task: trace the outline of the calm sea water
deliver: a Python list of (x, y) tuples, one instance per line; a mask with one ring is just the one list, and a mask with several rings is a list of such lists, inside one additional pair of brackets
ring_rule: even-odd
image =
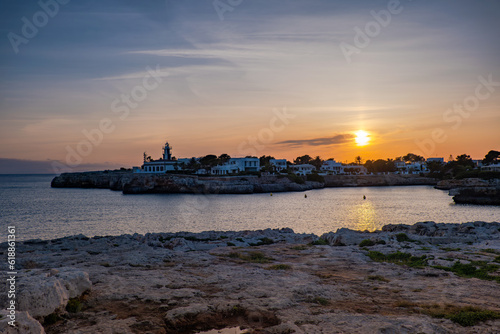
[(185, 231), (198, 232), (209, 230), (240, 230), (290, 227), (296, 232), (321, 234), (342, 227), (361, 230), (376, 230), (389, 223), (401, 223), (412, 224), (419, 221), (430, 221), (453, 223), (473, 221), (500, 221), (500, 207), (464, 205), (455, 205), (446, 191), (437, 190), (430, 186), (374, 187), (360, 188), (330, 188), (304, 192), (240, 195), (186, 195), (172, 194), (150, 195), (128, 195), (104, 189), (54, 189), (50, 187), (51, 175), (0, 175), (0, 236), (7, 234), (7, 225), (17, 226), (17, 239), (24, 240), (36, 238), (49, 239), (78, 234), (90, 236), (101, 235), (117, 235), (126, 233), (171, 232)]

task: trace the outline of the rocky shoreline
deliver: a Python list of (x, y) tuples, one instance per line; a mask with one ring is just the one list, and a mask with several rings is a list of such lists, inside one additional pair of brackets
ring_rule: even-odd
[(449, 195), (453, 197), (454, 202), (458, 204), (494, 205), (500, 205), (500, 180), (498, 179), (485, 180), (476, 178), (465, 178), (467, 179), (455, 180), (444, 180), (439, 182), (434, 188), (445, 190), (449, 190)]
[[(17, 243), (17, 262), (19, 266), (17, 278), (18, 328), (13, 330), (8, 324), (5, 284), (1, 284), (0, 299), (1, 312), (0, 333), (197, 333), (217, 329), (225, 333), (494, 333), (500, 326), (500, 223), (472, 222), (464, 224), (441, 224), (423, 222), (412, 225), (385, 225), (381, 231), (365, 232), (343, 229), (320, 236), (294, 233), (291, 229), (227, 232), (137, 234), (88, 238), (82, 235), (50, 240), (32, 240)], [(1, 245), (2, 256), (6, 256), (7, 243)], [(7, 272), (6, 264), (2, 263), (2, 271)]]
[(214, 177), (174, 174), (135, 174), (123, 171), (103, 171), (99, 172), (64, 173), (52, 179), (51, 186), (55, 188), (101, 188), (121, 191), (125, 194), (164, 193), (222, 194), (241, 194), (295, 191), (302, 191), (327, 187), (385, 186), (410, 185), (436, 185), (437, 181), (431, 178), (409, 175), (369, 175), (351, 176), (329, 175), (324, 177), (325, 183), (309, 181), (302, 183), (297, 183), (284, 176), (246, 176)]

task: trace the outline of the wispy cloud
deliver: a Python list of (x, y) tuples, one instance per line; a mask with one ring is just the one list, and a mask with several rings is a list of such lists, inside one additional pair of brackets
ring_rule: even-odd
[(288, 140), (279, 142), (277, 144), (288, 146), (293, 148), (303, 146), (321, 146), (336, 145), (346, 143), (352, 140), (355, 136), (352, 134), (339, 134), (331, 137), (327, 137), (310, 139)]

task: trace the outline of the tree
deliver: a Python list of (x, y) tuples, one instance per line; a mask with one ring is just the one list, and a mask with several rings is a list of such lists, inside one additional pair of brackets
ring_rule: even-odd
[(219, 164), (223, 164), (229, 161), (232, 158), (229, 155), (224, 153), (225, 154), (221, 154), (218, 158), (218, 160)]
[(193, 157), (193, 159), (192, 157), (187, 165), (187, 169), (196, 170), (198, 170), (200, 166), (199, 162)]
[(361, 165), (362, 164), (362, 160), (361, 156), (356, 156), (355, 159), (355, 161), (357, 165)]
[(143, 154), (143, 161), (145, 162), (149, 162), (153, 161), (152, 157), (145, 152)]
[(368, 172), (373, 173), (393, 172), (396, 170), (393, 159), (384, 160), (382, 159), (379, 159), (375, 161), (369, 160), (363, 165), (367, 168)]
[(200, 164), (205, 168), (208, 169), (217, 165), (218, 163), (217, 155), (209, 154), (199, 159)]
[(265, 166), (270, 164), (270, 160), (272, 159), (276, 159), (272, 156), (268, 156), (264, 155), (260, 157), (259, 160), (261, 166)]
[(309, 164), (311, 162), (312, 158), (308, 155), (303, 155), (305, 156), (300, 156), (295, 159), (294, 162), (296, 164)]
[(499, 162), (500, 155), (500, 151), (497, 151), (491, 150), (485, 155), (485, 158), (481, 161), (486, 165)]
[(440, 173), (443, 169), (443, 165), (441, 162), (435, 161), (431, 161), (427, 163), (427, 167), (431, 173)]
[(324, 160), (322, 160), (320, 156), (316, 156), (310, 163), (314, 166), (319, 170), (323, 164)]
[(467, 167), (474, 168), (475, 165), (470, 156), (466, 154), (463, 154), (458, 156), (457, 155), (456, 160), (457, 164), (463, 166), (467, 168)]
[(412, 153), (408, 153), (408, 154), (402, 157), (402, 159), (406, 162), (421, 162), (425, 161), (425, 158), (421, 156)]

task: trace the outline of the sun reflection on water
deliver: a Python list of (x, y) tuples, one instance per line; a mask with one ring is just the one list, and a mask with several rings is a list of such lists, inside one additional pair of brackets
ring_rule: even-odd
[(356, 222), (356, 226), (355, 229), (363, 231), (365, 230), (372, 231), (376, 230), (377, 222), (377, 214), (374, 206), (369, 200), (365, 200), (363, 203), (355, 205), (352, 210), (350, 215), (352, 220)]

